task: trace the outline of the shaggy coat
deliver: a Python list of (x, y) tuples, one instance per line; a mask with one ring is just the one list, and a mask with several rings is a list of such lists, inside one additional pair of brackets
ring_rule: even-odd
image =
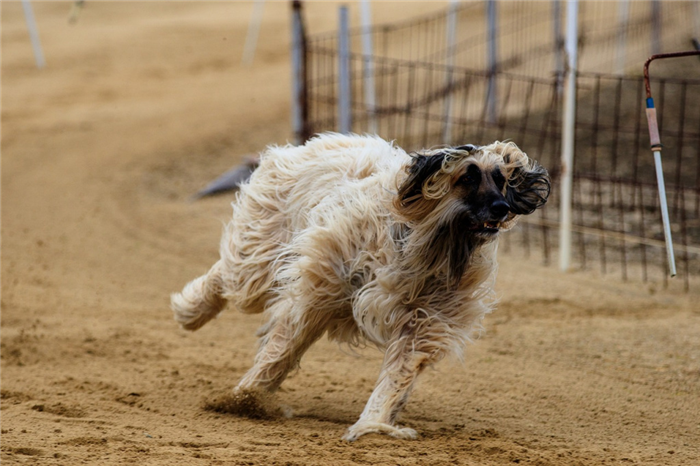
[(369, 342), (386, 353), (374, 391), (356, 424), (349, 428), (344, 438), (351, 440), (375, 431), (401, 438), (415, 438), (415, 430), (396, 426), (396, 418), (405, 404), (418, 373), (450, 353), (461, 357), (464, 346), (477, 335), (483, 316), (492, 310), (498, 232), (512, 228), (519, 215), (529, 214), (546, 203), (550, 188), (547, 172), (513, 144), (498, 142), (482, 147), (468, 145), (410, 154), (378, 137), (326, 133), (312, 139), (302, 146), (269, 147), (261, 156), (261, 162), (247, 184), (243, 184), (233, 205), (233, 218), (224, 231), (219, 258), (207, 274), (189, 283), (182, 292), (171, 297), (176, 320), (186, 329), (195, 331), (215, 316), (230, 302), (242, 313), (267, 313), (269, 320), (259, 332), (262, 341), (253, 366), (236, 387), (236, 391), (275, 391), (311, 345), (325, 333), (332, 340), (356, 345)]

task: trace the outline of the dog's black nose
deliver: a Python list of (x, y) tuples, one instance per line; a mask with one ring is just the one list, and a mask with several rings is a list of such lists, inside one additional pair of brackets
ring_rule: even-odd
[(510, 211), (510, 207), (508, 203), (502, 199), (498, 199), (493, 202), (490, 207), (490, 211), (492, 216), (496, 219), (500, 220), (506, 217)]

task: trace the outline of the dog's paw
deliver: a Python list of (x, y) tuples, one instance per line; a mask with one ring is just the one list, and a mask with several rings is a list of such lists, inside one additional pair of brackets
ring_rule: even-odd
[(413, 440), (417, 438), (418, 434), (414, 429), (408, 428), (402, 428), (385, 423), (373, 422), (359, 421), (348, 429), (342, 440), (353, 442), (363, 435), (371, 433), (377, 433), (386, 434), (399, 439)]
[(418, 436), (418, 432), (411, 428), (405, 427), (403, 428), (397, 428), (392, 432), (389, 433), (390, 436), (401, 439), (408, 440), (415, 440)]

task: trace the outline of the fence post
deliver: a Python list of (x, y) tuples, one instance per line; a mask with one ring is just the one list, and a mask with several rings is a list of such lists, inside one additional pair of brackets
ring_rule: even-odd
[(616, 74), (620, 75), (624, 74), (626, 57), (626, 44), (627, 28), (629, 20), (629, 0), (620, 0), (618, 9), (617, 40), (617, 46), (615, 50), (615, 56), (614, 65)]
[(696, 49), (696, 50), (700, 50), (700, 2), (693, 2), (693, 10), (691, 14), (691, 20), (693, 27), (693, 43)]
[(351, 93), (349, 37), (349, 28), (348, 9), (346, 5), (339, 8), (339, 35), (338, 40), (339, 54), (339, 83), (338, 110), (339, 132), (346, 134), (351, 131)]
[(248, 30), (245, 41), (241, 63), (247, 65), (252, 63), (254, 58), (259, 32), (260, 27), (262, 20), (264, 5), (265, 0), (255, 0), (251, 19), (248, 26)]
[(487, 94), (487, 118), (490, 123), (495, 123), (496, 119), (497, 98), (496, 91), (497, 51), (497, 34), (498, 30), (497, 19), (497, 11), (496, 0), (487, 0), (487, 24), (488, 46), (488, 70), (489, 78)]
[(308, 113), (306, 67), (306, 39), (302, 13), (302, 6), (300, 0), (294, 0), (292, 3), (292, 23), (291, 27), (292, 35), (292, 103), (291, 107), (292, 113), (292, 129), (295, 139), (295, 144), (302, 144), (310, 135), (310, 130), (308, 122)]
[(362, 33), (363, 61), (363, 77), (365, 100), (365, 106), (368, 118), (368, 132), (374, 134), (378, 133), (376, 110), (376, 96), (374, 76), (373, 45), (373, 41), (371, 29), (371, 14), (369, 0), (360, 0), (360, 9)]
[(661, 53), (661, 36), (662, 20), (661, 15), (662, 13), (660, 0), (651, 0), (651, 24), (652, 22), (651, 54), (653, 55)]
[(448, 68), (445, 88), (446, 92), (444, 106), (444, 116), (443, 139), (444, 144), (451, 144), (452, 107), (453, 95), (452, 83), (453, 77), (454, 55), (456, 28), (456, 20), (457, 0), (450, 0), (446, 21), (446, 64)]
[(557, 94), (561, 96), (562, 88), (562, 83), (564, 71), (563, 42), (563, 37), (561, 25), (561, 0), (552, 0), (553, 32), (554, 39), (555, 69)]
[(578, 37), (577, 25), (578, 15), (578, 0), (568, 0), (567, 7), (567, 19), (566, 40), (565, 44), (567, 56), (567, 63), (563, 115), (562, 139), (560, 205), (560, 233), (559, 237), (560, 249), (559, 265), (561, 271), (567, 271), (570, 267), (571, 259), (572, 197), (576, 104), (577, 47)]
[(26, 21), (35, 58), (37, 68), (42, 69), (46, 65), (37, 27), (30, 0), (22, 0), (22, 4)]

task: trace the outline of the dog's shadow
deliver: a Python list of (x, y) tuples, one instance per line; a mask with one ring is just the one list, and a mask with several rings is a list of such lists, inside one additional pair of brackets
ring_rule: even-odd
[(310, 411), (292, 414), (291, 419), (314, 420), (320, 422), (326, 422), (343, 426), (349, 426), (354, 422), (352, 414), (336, 413), (326, 413), (322, 414), (312, 410)]
[[(293, 427), (296, 421), (302, 424), (306, 422), (325, 423), (336, 426), (342, 430), (353, 424), (359, 413), (349, 409), (340, 408), (336, 403), (321, 401), (315, 398), (313, 402), (300, 403), (298, 410), (290, 407), (276, 394), (262, 394), (258, 392), (245, 392), (241, 393), (228, 393), (205, 400), (202, 406), (204, 410), (220, 414), (261, 421), (290, 423)], [(436, 417), (420, 412), (406, 411), (400, 421), (412, 427), (420, 429), (421, 437), (426, 440), (434, 440), (448, 436), (452, 438), (463, 437), (472, 440), (481, 440), (485, 438), (498, 437), (498, 433), (491, 429), (479, 429), (473, 430), (476, 426), (468, 426), (462, 423), (452, 424)], [(391, 442), (388, 438), (384, 440)]]

